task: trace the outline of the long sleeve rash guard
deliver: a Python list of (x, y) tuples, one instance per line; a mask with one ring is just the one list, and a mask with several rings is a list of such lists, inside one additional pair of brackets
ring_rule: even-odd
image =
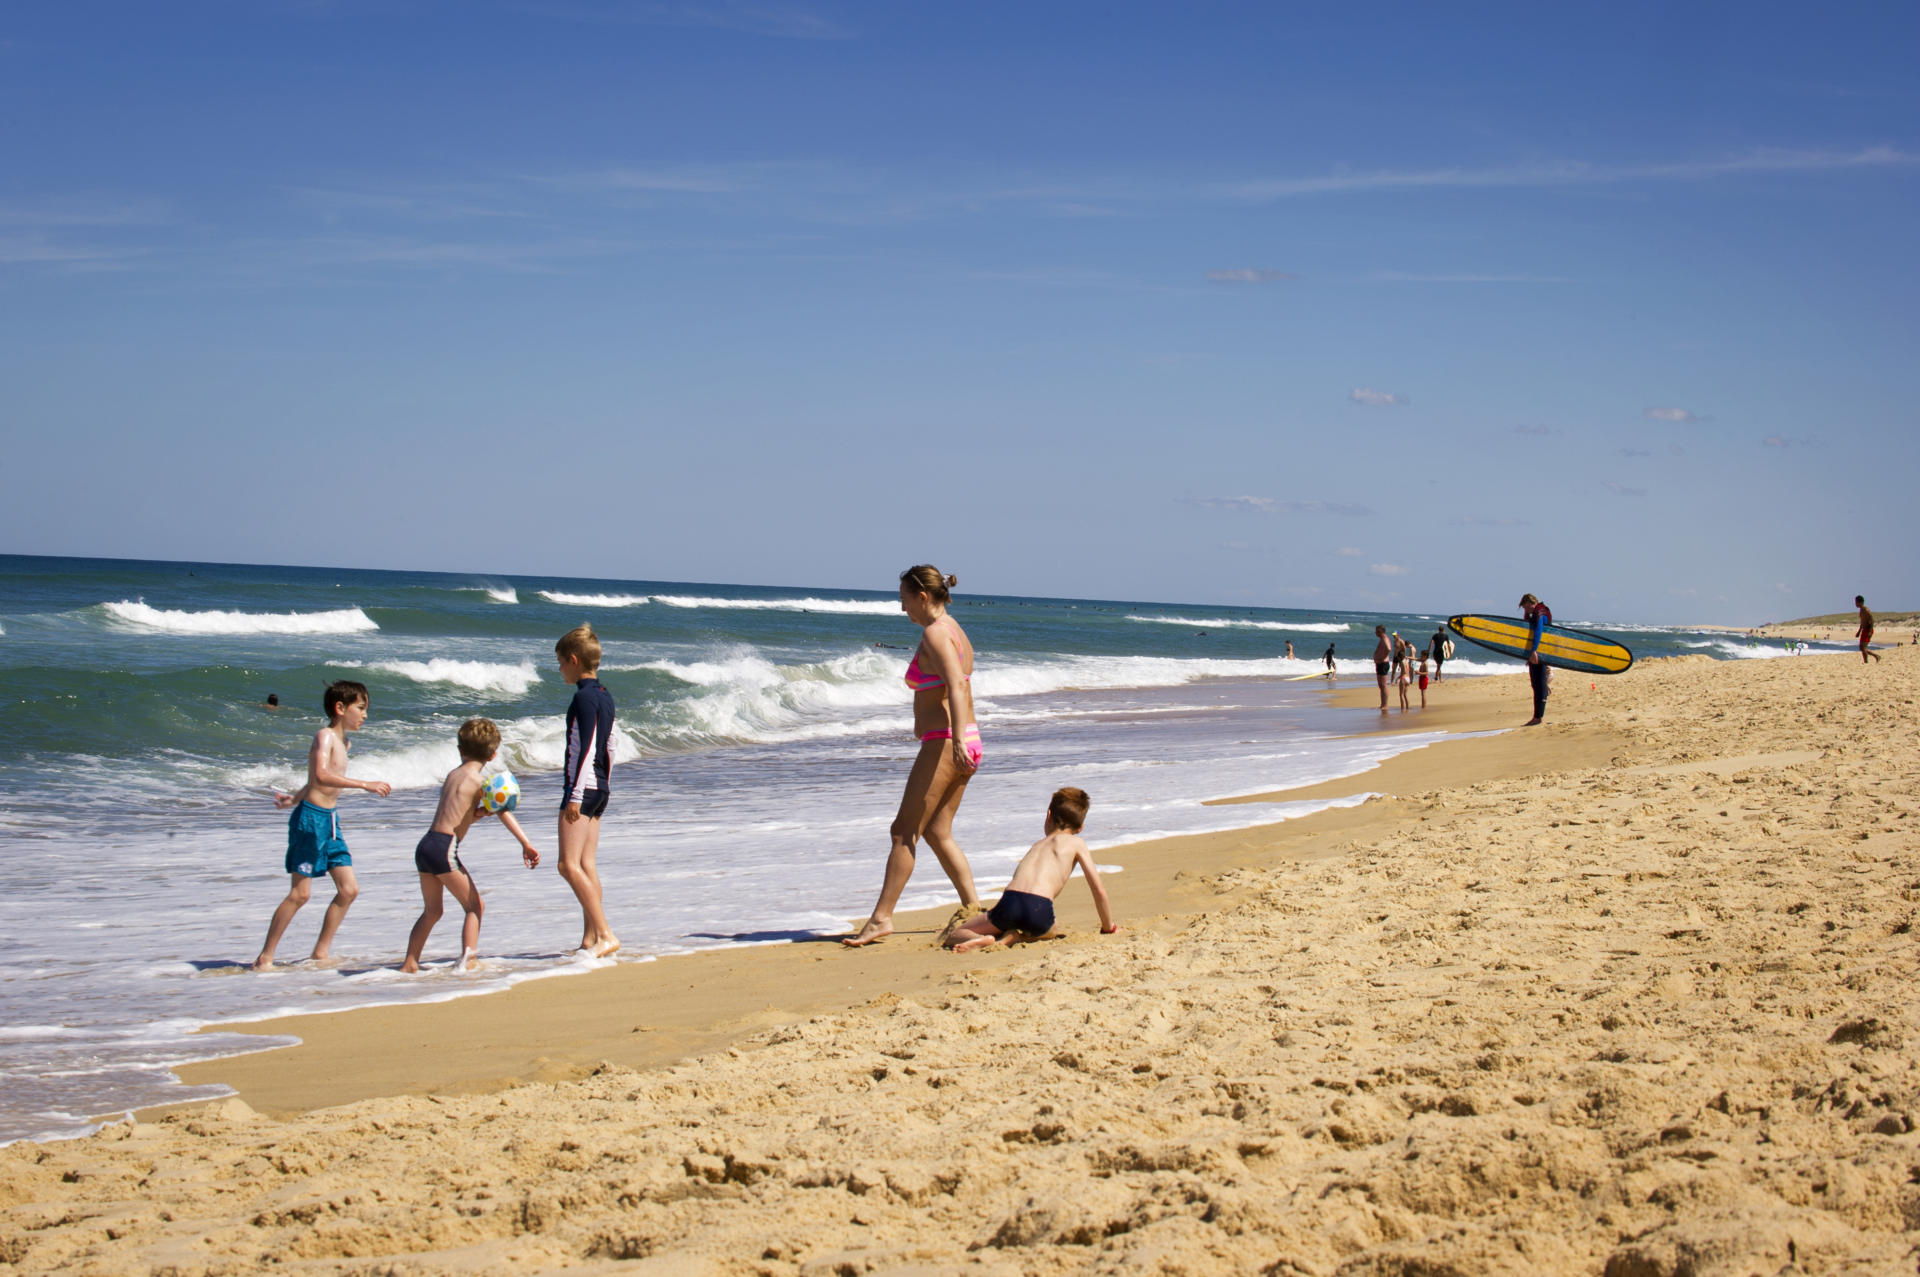
[(564, 773), (565, 803), (580, 803), (588, 791), (608, 791), (610, 787), (610, 739), (615, 715), (612, 697), (596, 678), (586, 677), (580, 679), (567, 713)]

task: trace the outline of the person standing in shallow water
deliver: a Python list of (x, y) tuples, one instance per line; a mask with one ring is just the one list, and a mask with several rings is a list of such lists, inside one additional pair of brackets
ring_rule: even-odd
[(879, 898), (868, 920), (854, 937), (842, 937), (842, 943), (853, 948), (871, 944), (893, 933), (892, 915), (915, 866), (917, 842), (923, 837), (938, 859), (969, 914), (981, 911), (969, 863), (953, 837), (952, 825), (967, 785), (984, 757), (970, 689), (974, 655), (970, 640), (947, 611), (957, 577), (945, 576), (930, 565), (918, 565), (900, 574), (901, 610), (924, 631), (905, 678), (913, 692), (915, 737), (921, 742), (891, 832), (891, 845)]
[(1529, 624), (1529, 637), (1526, 655), (1533, 700), (1533, 716), (1525, 725), (1530, 726), (1542, 724), (1550, 688), (1549, 679), (1549, 668), (1541, 659), (1538, 652), (1544, 627), (1552, 624), (1551, 609), (1531, 593), (1526, 593), (1519, 604)]
[(1388, 713), (1388, 678), (1392, 668), (1393, 645), (1389, 641), (1384, 625), (1377, 625), (1375, 629), (1376, 639), (1376, 646), (1373, 653), (1376, 681), (1380, 691), (1380, 709), (1383, 714)]

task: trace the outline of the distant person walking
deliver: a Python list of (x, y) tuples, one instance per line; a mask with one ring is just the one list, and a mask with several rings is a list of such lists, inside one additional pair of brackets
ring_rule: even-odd
[(1335, 644), (1330, 642), (1324, 656), (1324, 661), (1328, 675), (1333, 676), (1336, 670), (1335, 653)]
[(1543, 722), (1550, 686), (1550, 670), (1538, 654), (1544, 627), (1552, 624), (1551, 609), (1530, 592), (1522, 596), (1519, 605), (1529, 623), (1529, 635), (1526, 656), (1533, 700), (1533, 717), (1524, 725), (1533, 726)]
[(920, 743), (893, 826), (881, 892), (872, 914), (857, 934), (841, 941), (850, 947), (863, 947), (893, 934), (892, 914), (915, 866), (917, 842), (924, 836), (970, 914), (981, 912), (969, 862), (954, 839), (951, 826), (968, 784), (984, 755), (970, 687), (975, 657), (969, 639), (948, 612), (950, 589), (958, 581), (929, 565), (917, 565), (900, 574), (900, 609), (924, 632), (905, 675), (913, 694), (915, 735)]
[(1869, 651), (1875, 628), (1875, 618), (1864, 602), (1864, 596), (1857, 595), (1854, 601), (1859, 613), (1860, 624), (1857, 633), (1863, 665), (1870, 656), (1875, 663), (1882, 659), (1879, 654)]
[(1433, 666), (1432, 681), (1436, 683), (1441, 680), (1446, 653), (1447, 638), (1444, 629), (1437, 628), (1429, 644), (1428, 654)]
[(1376, 679), (1380, 694), (1380, 709), (1383, 714), (1388, 713), (1388, 680), (1392, 667), (1393, 646), (1389, 641), (1384, 625), (1375, 625), (1376, 645), (1373, 655)]

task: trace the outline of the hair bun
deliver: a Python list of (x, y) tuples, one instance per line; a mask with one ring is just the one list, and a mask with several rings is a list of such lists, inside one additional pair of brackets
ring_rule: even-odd
[(957, 587), (957, 575), (949, 575), (945, 578), (946, 584), (949, 588)]

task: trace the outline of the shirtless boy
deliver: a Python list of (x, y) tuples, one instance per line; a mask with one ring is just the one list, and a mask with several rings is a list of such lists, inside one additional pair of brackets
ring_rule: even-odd
[(1855, 603), (1859, 613), (1860, 623), (1857, 635), (1864, 665), (1870, 656), (1874, 662), (1880, 662), (1880, 654), (1869, 651), (1875, 628), (1875, 618), (1865, 605), (1863, 596), (1856, 596)]
[(340, 832), (336, 806), (343, 789), (359, 789), (384, 797), (391, 792), (387, 782), (356, 780), (346, 776), (350, 734), (365, 725), (370, 703), (368, 689), (359, 682), (342, 680), (329, 685), (322, 697), (329, 723), (317, 731), (309, 751), (307, 783), (294, 795), (276, 794), (275, 806), (291, 810), (285, 867), (292, 879), (288, 894), (275, 909), (262, 950), (252, 965), (257, 972), (271, 969), (275, 950), (298, 910), (309, 900), (312, 879), (324, 874), (332, 878), (337, 893), (325, 912), (311, 958), (321, 962), (329, 957), (332, 940), (358, 893), (351, 856)]
[[(493, 721), (479, 717), (462, 723), (456, 739), (462, 762), (445, 777), (432, 827), (416, 847), (415, 856), (424, 909), (411, 930), (402, 972), (417, 973), (427, 939), (443, 912), (443, 892), (451, 892), (465, 912), (461, 937), (462, 953), (455, 969), (468, 972), (477, 968), (477, 943), (484, 906), (474, 880), (457, 853), (474, 822), (491, 814), (479, 805), (487, 765), (497, 753), (502, 736)], [(526, 868), (537, 868), (540, 855), (509, 811), (498, 812), (500, 821), (521, 845)]]
[(1085, 842), (1079, 836), (1090, 801), (1084, 790), (1068, 787), (1053, 793), (1044, 824), (1045, 836), (1033, 845), (1018, 866), (1009, 885), (993, 909), (975, 917), (951, 933), (947, 942), (957, 953), (1043, 936), (1053, 929), (1054, 903), (1076, 866), (1084, 873), (1105, 935), (1118, 932), (1106, 891)]

